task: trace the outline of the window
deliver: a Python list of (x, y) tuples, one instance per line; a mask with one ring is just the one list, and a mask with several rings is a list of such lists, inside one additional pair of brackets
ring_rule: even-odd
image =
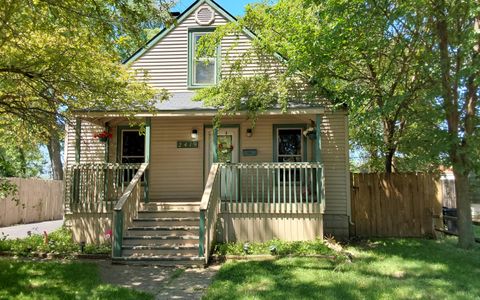
[(189, 55), (190, 63), (189, 86), (205, 86), (212, 85), (216, 84), (217, 80), (217, 56), (218, 48), (214, 56), (208, 57), (209, 56), (201, 57), (196, 57), (197, 45), (200, 38), (209, 33), (202, 30), (202, 32), (193, 31), (189, 33), (190, 35), (190, 40)]
[(139, 130), (131, 129), (123, 129), (121, 136), (121, 163), (143, 163), (145, 159), (145, 135), (140, 135)]
[(303, 147), (302, 128), (277, 128), (277, 155), (276, 160), (279, 162), (299, 162), (303, 161)]

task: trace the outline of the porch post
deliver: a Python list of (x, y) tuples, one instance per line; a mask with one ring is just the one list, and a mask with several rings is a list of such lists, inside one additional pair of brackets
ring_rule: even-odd
[(213, 130), (213, 143), (212, 147), (213, 155), (213, 163), (219, 162), (218, 161), (218, 128), (214, 127)]
[[(145, 162), (148, 163), (150, 162), (151, 139), (151, 118), (147, 116), (146, 120), (145, 133)], [(147, 203), (149, 202), (149, 168), (147, 168), (144, 173), (144, 202)]]
[[(105, 143), (105, 162), (108, 163), (109, 161), (109, 154), (110, 144), (110, 140), (108, 137)], [(106, 132), (110, 132), (110, 127), (108, 123), (108, 121), (105, 125), (105, 130)]]
[[(320, 210), (322, 210), (322, 203), (324, 203), (324, 179), (323, 181), (324, 175), (324, 169), (322, 164), (321, 168), (315, 168), (316, 178), (316, 194), (317, 202), (319, 206)], [(317, 113), (315, 122), (316, 128), (315, 153), (315, 162), (319, 163), (323, 162), (321, 149), (322, 151), (321, 135), (322, 137), (321, 131), (322, 119), (323, 121), (322, 115), (318, 114)]]
[(81, 123), (82, 123), (81, 119), (77, 117), (75, 123), (75, 136), (76, 138), (75, 143), (76, 141), (75, 148), (75, 161), (76, 163), (80, 163), (80, 159), (81, 135)]
[[(77, 117), (75, 120), (75, 163), (80, 163), (81, 137), (81, 127), (82, 123), (81, 119)], [(74, 172), (73, 177), (73, 200), (75, 203), (79, 203), (80, 197), (80, 171), (77, 167)]]
[(316, 129), (316, 135), (317, 137), (315, 141), (315, 152), (314, 150), (315, 156), (315, 162), (317, 162), (321, 163), (322, 161), (322, 155), (321, 151), (322, 147), (321, 142), (321, 133), (322, 115), (318, 114), (316, 116), (316, 123), (315, 121)]

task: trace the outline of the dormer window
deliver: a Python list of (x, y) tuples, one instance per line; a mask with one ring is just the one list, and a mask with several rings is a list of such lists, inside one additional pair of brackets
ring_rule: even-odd
[(214, 30), (212, 29), (204, 29), (202, 28), (198, 30), (191, 30), (189, 33), (189, 79), (188, 77), (190, 87), (201, 87), (213, 85), (217, 84), (218, 72), (218, 57), (219, 49), (216, 49), (216, 53), (212, 56), (197, 57), (196, 54), (198, 42), (202, 36), (203, 36)]

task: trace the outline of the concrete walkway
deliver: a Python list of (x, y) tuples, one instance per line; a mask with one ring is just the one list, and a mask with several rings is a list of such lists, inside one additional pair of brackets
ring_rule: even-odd
[(29, 232), (32, 234), (41, 234), (45, 231), (49, 233), (58, 229), (63, 225), (63, 220), (55, 220), (53, 221), (47, 221), (43, 222), (26, 224), (22, 224), (6, 227), (0, 227), (0, 238), (3, 236), (7, 236), (7, 240), (8, 239), (24, 238), (28, 236)]
[(200, 299), (216, 273), (220, 266), (212, 266), (208, 268), (189, 268), (185, 269), (172, 267), (146, 266), (124, 265), (112, 265), (110, 260), (95, 260), (99, 268), (100, 274), (103, 282), (115, 285), (131, 288), (150, 293), (155, 295), (155, 299)]

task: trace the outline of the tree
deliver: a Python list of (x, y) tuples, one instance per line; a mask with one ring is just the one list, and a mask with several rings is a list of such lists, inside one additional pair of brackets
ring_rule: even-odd
[(457, 204), (459, 235), (459, 245), (465, 249), (474, 246), (474, 238), (470, 202), (470, 189), (468, 177), (478, 166), (478, 153), (479, 141), (478, 130), (479, 124), (478, 103), (480, 79), (480, 3), (474, 0), (460, 1), (439, 0), (424, 3), (425, 15), (431, 16), (432, 38), (435, 42), (436, 47), (434, 49), (436, 56), (434, 62), (437, 67), (440, 89), (438, 97), (438, 103), (443, 112), (448, 138), (448, 154), (454, 171)]
[[(246, 107), (258, 111), (275, 104), (285, 105), (296, 97), (286, 96), (286, 91), (295, 91), (300, 79), (308, 92), (305, 100), (331, 99), (334, 105), (348, 103), (351, 113), (351, 135), (354, 140), (354, 145), (367, 151), (374, 162), (383, 159), (383, 169), (388, 173), (407, 168), (394, 165), (396, 155), (398, 163), (403, 163), (413, 149), (429, 147), (438, 153), (441, 148), (440, 130), (433, 121), (438, 113), (433, 107), (431, 98), (426, 98), (424, 87), (432, 81), (427, 63), (431, 54), (424, 46), (425, 34), (424, 21), (416, 16), (415, 7), (411, 1), (339, 0), (324, 1), (280, 0), (275, 5), (257, 4), (248, 7), (245, 17), (240, 19), (238, 24), (231, 24), (219, 29), (204, 41), (199, 49), (198, 56), (212, 50), (211, 43), (218, 43), (222, 36), (237, 33), (245, 28), (251, 29), (259, 37), (253, 41), (253, 51), (244, 53), (241, 64), (235, 63), (232, 71), (222, 74), (222, 80), (218, 86), (201, 90), (196, 98), (228, 111)], [(251, 79), (241, 76), (242, 66), (277, 54), (284, 58), (282, 71), (274, 76), (266, 76), (262, 67)], [(410, 129), (419, 127), (430, 131), (431, 135), (425, 135), (412, 146), (411, 140), (405, 139)], [(434, 118), (416, 114), (418, 107)], [(431, 147), (432, 143), (439, 147)], [(413, 165), (413, 169), (421, 167)]]
[(7, 117), (3, 117), (0, 121), (0, 139), (2, 142), (0, 146), (0, 177), (35, 177), (41, 174), (44, 165), (44, 161), (39, 149), (39, 142), (35, 135), (28, 131), (24, 130), (21, 120), (12, 120)]
[(0, 7), (0, 85), (0, 115), (7, 116), (12, 120), (21, 121), (27, 130), (37, 133), (48, 147), (56, 177), (61, 177), (60, 143), (63, 133), (63, 125), (70, 120), (71, 114), (75, 110), (106, 109), (129, 112), (150, 109), (154, 94), (159, 93), (159, 98), (165, 97), (166, 93), (152, 90), (144, 81), (135, 80), (135, 74), (119, 63), (121, 59), (119, 47), (121, 40), (126, 36), (131, 37), (131, 43), (138, 45), (143, 43), (145, 36), (143, 29), (145, 24), (152, 21), (163, 22), (170, 19), (168, 12), (171, 3), (160, 0), (142, 0), (138, 1), (120, 0), (109, 1), (97, 0), (68, 0), (64, 1), (48, 0), (2, 0)]

